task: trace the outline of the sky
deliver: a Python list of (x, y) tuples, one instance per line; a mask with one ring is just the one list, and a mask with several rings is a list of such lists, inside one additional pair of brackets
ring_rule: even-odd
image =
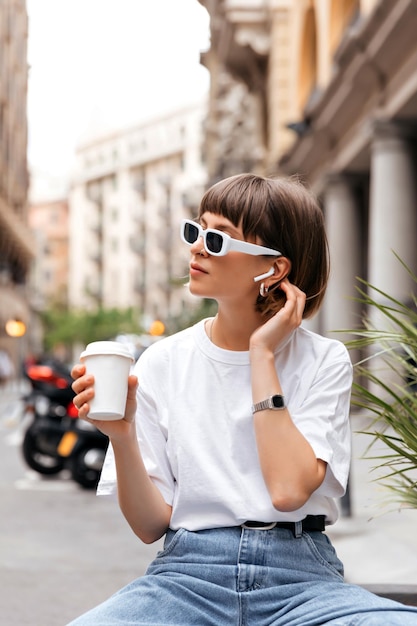
[(98, 132), (123, 128), (197, 100), (207, 92), (209, 84), (209, 73), (199, 62), (200, 53), (209, 48), (209, 16), (198, 0), (26, 0), (29, 20), (28, 37), (28, 60), (29, 64), (28, 95), (28, 160), (32, 174), (54, 177), (66, 177), (71, 168), (77, 146)]

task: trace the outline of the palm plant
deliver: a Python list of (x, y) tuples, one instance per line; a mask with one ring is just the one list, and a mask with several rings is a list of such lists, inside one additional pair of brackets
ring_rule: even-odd
[[(389, 489), (389, 498), (393, 501), (417, 509), (417, 299), (414, 294), (408, 303), (402, 302), (361, 279), (358, 300), (366, 308), (367, 314), (361, 329), (347, 331), (356, 337), (347, 343), (348, 348), (365, 351), (367, 356), (355, 365), (355, 381), (353, 385), (352, 404), (365, 412), (371, 420), (366, 432), (373, 437), (365, 455), (376, 462), (375, 468), (382, 473), (377, 480)], [(417, 277), (405, 264), (400, 261), (415, 284)], [(379, 441), (384, 446), (376, 446)]]

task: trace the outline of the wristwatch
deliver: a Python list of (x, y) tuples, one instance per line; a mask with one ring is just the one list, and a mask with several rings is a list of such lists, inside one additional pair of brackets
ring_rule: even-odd
[(286, 408), (284, 396), (277, 394), (271, 396), (265, 400), (259, 402), (252, 405), (252, 412), (255, 413), (255, 412), (267, 409), (278, 410), (282, 410)]

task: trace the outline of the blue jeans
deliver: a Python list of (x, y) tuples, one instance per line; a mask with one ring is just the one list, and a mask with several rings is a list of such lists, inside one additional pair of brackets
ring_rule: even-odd
[(181, 529), (176, 532), (168, 531), (163, 549), (150, 565), (145, 575), (114, 594), (111, 598), (72, 622), (71, 626), (109, 625), (163, 626), (313, 626), (325, 624), (331, 626), (417, 626), (417, 609), (379, 597), (357, 586), (344, 583), (343, 568), (326, 534), (317, 531), (305, 532), (297, 539), (289, 529), (256, 530), (234, 527), (191, 532)]

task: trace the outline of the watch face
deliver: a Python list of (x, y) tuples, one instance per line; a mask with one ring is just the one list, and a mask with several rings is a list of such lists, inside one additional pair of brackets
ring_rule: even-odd
[(284, 408), (284, 398), (280, 395), (274, 395), (272, 398), (272, 403), (274, 407), (279, 409)]

